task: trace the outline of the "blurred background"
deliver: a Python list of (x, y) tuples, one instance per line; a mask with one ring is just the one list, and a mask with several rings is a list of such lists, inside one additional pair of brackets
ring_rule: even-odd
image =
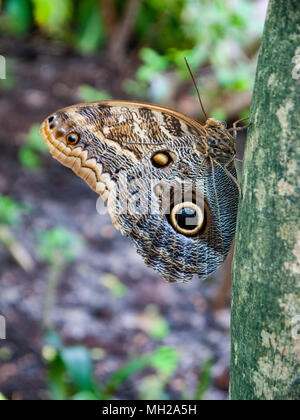
[[(203, 121), (203, 117), (184, 59), (185, 55), (195, 75), (207, 114), (230, 123), (248, 115), (257, 57), (268, 0), (1, 0), (0, 35), (0, 313), (6, 320), (6, 340), (0, 340), (0, 399), (226, 399), (228, 394), (230, 347), (229, 325), (230, 315), (228, 290), (219, 284), (194, 282), (182, 285), (168, 285), (144, 264), (129, 241), (113, 229), (108, 216), (98, 216), (96, 209), (96, 196), (85, 183), (50, 157), (39, 136), (39, 125), (45, 117), (59, 108), (80, 102), (107, 99), (141, 100), (168, 106)], [(242, 155), (243, 143), (242, 137), (237, 145)]]

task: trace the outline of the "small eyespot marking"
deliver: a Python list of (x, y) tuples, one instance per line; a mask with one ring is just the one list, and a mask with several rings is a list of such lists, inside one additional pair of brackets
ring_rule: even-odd
[(66, 140), (68, 145), (72, 145), (72, 146), (77, 144), (79, 141), (79, 135), (76, 133), (71, 133), (67, 135)]
[(157, 152), (152, 156), (151, 161), (154, 167), (155, 166), (157, 168), (161, 168), (161, 169), (169, 167), (173, 162), (173, 159), (170, 153), (166, 151), (159, 151), (161, 152)]

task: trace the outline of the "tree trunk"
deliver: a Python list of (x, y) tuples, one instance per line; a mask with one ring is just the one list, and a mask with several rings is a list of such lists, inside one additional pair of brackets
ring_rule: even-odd
[(300, 0), (271, 0), (267, 17), (259, 58), (251, 112), (251, 120), (254, 125), (250, 128), (245, 154), (242, 186), (245, 198), (240, 202), (233, 269), (231, 390), (230, 395), (231, 400), (293, 400), (300, 399), (300, 300), (299, 296), (300, 280), (300, 190), (299, 186), (300, 168), (299, 90), (300, 84), (300, 39), (298, 29), (300, 18)]

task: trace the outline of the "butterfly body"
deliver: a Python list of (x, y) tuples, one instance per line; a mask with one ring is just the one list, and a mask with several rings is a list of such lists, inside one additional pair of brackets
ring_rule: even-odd
[(81, 177), (105, 200), (114, 226), (134, 241), (138, 251), (147, 263), (161, 274), (169, 282), (189, 280), (196, 272), (202, 279), (206, 277), (222, 263), (229, 250), (235, 230), (238, 195), (238, 189), (230, 177), (236, 178), (233, 162), (235, 155), (234, 141), (223, 123), (209, 118), (205, 125), (175, 111), (158, 106), (139, 103), (116, 101), (104, 101), (77, 105), (66, 108), (49, 117), (41, 126), (41, 134), (54, 157)]

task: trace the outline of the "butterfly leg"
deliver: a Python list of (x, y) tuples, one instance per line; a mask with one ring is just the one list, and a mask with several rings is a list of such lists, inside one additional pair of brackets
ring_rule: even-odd
[(225, 166), (228, 167), (229, 167), (232, 162), (235, 161), (240, 162), (238, 163), (243, 163), (243, 160), (237, 158), (236, 155), (232, 155), (228, 161), (226, 162)]
[(234, 123), (232, 128), (228, 129), (228, 132), (233, 132), (233, 136), (236, 141), (237, 137), (237, 131), (242, 131), (248, 129), (252, 124), (251, 122), (248, 124), (242, 127), (237, 127), (239, 123), (240, 123), (249, 119), (249, 117), (246, 117), (241, 119), (234, 122)]

